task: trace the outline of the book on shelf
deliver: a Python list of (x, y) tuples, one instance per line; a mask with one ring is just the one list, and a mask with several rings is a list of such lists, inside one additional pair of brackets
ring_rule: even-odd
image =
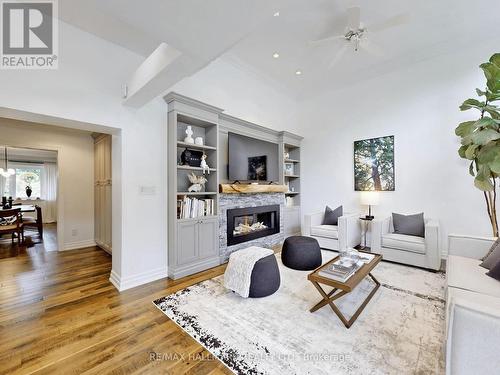
[(180, 219), (184, 219), (215, 215), (215, 199), (200, 199), (192, 197), (185, 196), (181, 199), (177, 199), (177, 217)]
[(325, 267), (318, 272), (320, 276), (332, 279), (337, 281), (344, 282), (346, 281), (361, 267), (359, 263), (355, 263), (350, 266), (341, 265), (339, 260), (338, 260), (332, 264)]

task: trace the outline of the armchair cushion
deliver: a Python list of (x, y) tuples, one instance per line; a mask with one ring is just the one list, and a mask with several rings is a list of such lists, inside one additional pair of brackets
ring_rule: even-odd
[(500, 263), (500, 243), (498, 239), (494, 242), (494, 243), (491, 248), (486, 255), (482, 260), (481, 267), (483, 267), (489, 270), (491, 270), (499, 261)]
[(486, 275), (485, 269), (479, 266), (480, 260), (458, 256), (449, 255), (447, 261), (447, 282), (448, 286), (496, 297), (500, 297), (500, 283), (496, 280)]
[(343, 206), (340, 206), (333, 210), (328, 206), (326, 206), (323, 220), (322, 224), (325, 225), (330, 225), (337, 226), (338, 224), (338, 218), (342, 216), (343, 214)]
[(329, 238), (338, 239), (338, 226), (332, 225), (319, 225), (315, 226), (311, 226), (311, 235), (320, 237), (324, 237)]
[(422, 254), (426, 253), (425, 241), (422, 237), (406, 235), (402, 234), (390, 233), (382, 235), (382, 246), (393, 249), (402, 250), (415, 253)]
[(425, 237), (425, 227), (424, 214), (422, 213), (411, 215), (405, 215), (394, 213), (392, 213), (392, 221), (394, 229), (394, 233), (406, 235), (413, 236)]

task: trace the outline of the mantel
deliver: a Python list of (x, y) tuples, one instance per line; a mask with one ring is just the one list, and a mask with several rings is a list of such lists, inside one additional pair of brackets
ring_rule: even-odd
[(267, 193), (284, 193), (288, 191), (288, 187), (285, 185), (276, 185), (248, 184), (219, 184), (219, 192), (227, 194), (244, 194)]

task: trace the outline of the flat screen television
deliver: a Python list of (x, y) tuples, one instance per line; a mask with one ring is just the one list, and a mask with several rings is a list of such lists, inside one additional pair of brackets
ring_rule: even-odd
[(257, 139), (233, 133), (228, 133), (228, 157), (229, 161), (228, 172), (228, 179), (232, 181), (244, 181), (279, 182), (279, 151), (278, 144)]

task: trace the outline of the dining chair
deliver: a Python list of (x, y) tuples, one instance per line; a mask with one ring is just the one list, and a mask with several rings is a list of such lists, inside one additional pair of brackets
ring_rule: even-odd
[(14, 243), (15, 234), (17, 234), (18, 240), (18, 244), (21, 245), (21, 242), (24, 242), (24, 235), (22, 218), (19, 208), (14, 209), (0, 210), (0, 235), (8, 234), (12, 234), (12, 243)]
[(43, 242), (43, 227), (42, 210), (40, 206), (36, 205), (35, 204), (36, 215), (37, 213), (36, 218), (23, 218), (23, 226), (27, 228), (36, 228), (40, 237), (40, 238)]

